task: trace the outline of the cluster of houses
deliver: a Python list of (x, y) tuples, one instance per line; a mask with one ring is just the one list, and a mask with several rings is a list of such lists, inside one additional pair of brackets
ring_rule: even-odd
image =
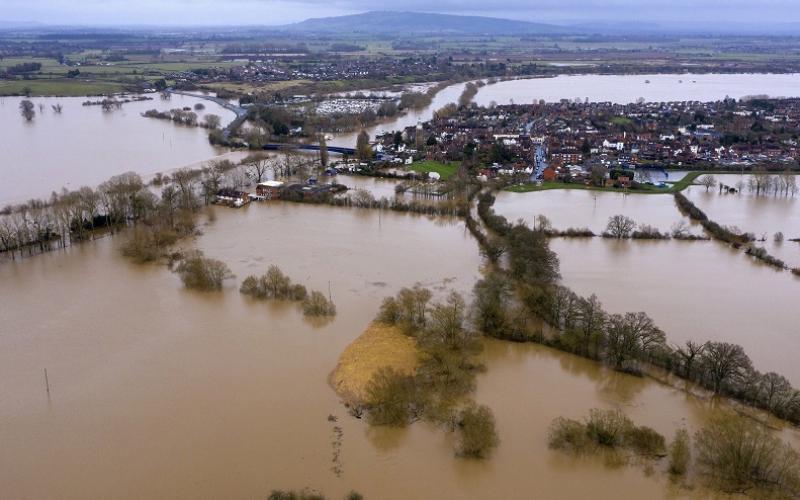
[(217, 191), (214, 203), (235, 208), (240, 208), (254, 201), (280, 200), (297, 201), (317, 201), (329, 196), (347, 191), (347, 187), (338, 183), (318, 184), (314, 182), (298, 183), (287, 183), (280, 181), (265, 181), (257, 184), (254, 193), (230, 188), (224, 188)]
[[(800, 99), (774, 99), (754, 98), (740, 101), (729, 99), (711, 103), (691, 102), (621, 104), (570, 102), (494, 106), (487, 108), (474, 106), (462, 107), (450, 113), (440, 114), (422, 127), (410, 127), (403, 132), (403, 141), (425, 145), (424, 157), (441, 161), (470, 160), (483, 167), (482, 175), (526, 172), (545, 180), (569, 174), (574, 178), (581, 172), (586, 175), (597, 165), (611, 171), (617, 169), (632, 170), (643, 167), (658, 168), (691, 168), (746, 167), (757, 164), (775, 170), (797, 167), (800, 156), (798, 137), (800, 130)], [(381, 145), (387, 147), (392, 137), (381, 138)]]
[(234, 61), (241, 63), (228, 69), (217, 69), (213, 70), (199, 69), (172, 73), (166, 76), (179, 81), (202, 82), (208, 83), (230, 81), (256, 83), (299, 80), (324, 81), (371, 79), (382, 79), (409, 76), (424, 76), (443, 71), (446, 67), (446, 62), (427, 56), (398, 58), (394, 57), (350, 58), (338, 57), (320, 60), (319, 55), (311, 55), (304, 53), (289, 54), (279, 57), (238, 59)]

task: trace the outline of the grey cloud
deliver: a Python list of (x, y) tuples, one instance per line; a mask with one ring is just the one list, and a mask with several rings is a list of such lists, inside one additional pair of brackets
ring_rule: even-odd
[(2, 0), (3, 5), (0, 20), (27, 20), (51, 23), (154, 24), (259, 24), (272, 25), (298, 21), (310, 17), (320, 17), (375, 10), (406, 10), (458, 14), (483, 15), (542, 22), (645, 21), (649, 23), (739, 23), (744, 24), (786, 22), (800, 22), (797, 0), (509, 0), (501, 2), (481, 0), (407, 0), (397, 3), (390, 3), (358, 0), (57, 0)]

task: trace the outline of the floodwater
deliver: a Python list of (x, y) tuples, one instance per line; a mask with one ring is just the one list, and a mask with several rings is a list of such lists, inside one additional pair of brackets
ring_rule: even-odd
[[(465, 83), (460, 83), (446, 87), (436, 94), (429, 106), (418, 110), (410, 110), (394, 119), (368, 128), (365, 131), (373, 138), (378, 135), (397, 130), (402, 130), (407, 127), (414, 126), (432, 119), (434, 112), (448, 104), (457, 102), (465, 87)], [(336, 135), (328, 144), (332, 146), (347, 147), (355, 147), (357, 135), (361, 132), (359, 131), (349, 133)]]
[[(228, 263), (238, 277), (219, 294), (185, 291), (177, 278), (162, 266), (136, 266), (120, 257), (116, 237), (0, 266), (0, 422), (0, 480), (5, 498), (264, 498), (272, 488), (316, 488), (335, 498), (354, 488), (369, 498), (618, 498), (621, 491), (639, 498), (662, 498), (689, 495), (669, 484), (663, 472), (648, 476), (636, 467), (609, 468), (599, 460), (572, 458), (546, 448), (547, 425), (557, 416), (582, 417), (592, 407), (622, 408), (636, 421), (671, 436), (679, 426), (700, 426), (710, 410), (706, 403), (654, 382), (611, 372), (594, 363), (538, 346), (487, 341), (483, 358), (488, 371), (479, 376), (476, 399), (493, 407), (502, 444), (489, 461), (455, 459), (452, 434), (419, 422), (406, 429), (370, 428), (364, 421), (348, 416), (326, 380), (343, 348), (364, 330), (376, 313), (382, 298), (418, 281), (442, 293), (449, 287), (466, 293), (478, 277), (478, 248), (461, 223), (397, 213), (276, 203), (250, 206), (240, 211), (215, 207), (216, 221), (207, 223), (195, 246)], [(307, 322), (294, 305), (252, 301), (237, 293), (238, 283), (248, 274), (262, 272), (274, 262), (296, 281), (332, 294), (339, 316), (325, 324)], [(341, 426), (341, 477), (332, 471), (334, 429)], [(50, 396), (45, 389), (43, 370), (48, 369)]]
[(625, 195), (612, 192), (575, 189), (559, 189), (527, 193), (501, 192), (496, 194), (495, 211), (511, 221), (524, 220), (529, 226), (533, 227), (536, 215), (545, 215), (551, 222), (554, 229), (563, 230), (570, 228), (587, 228), (600, 235), (606, 228), (609, 218), (615, 215), (623, 215), (631, 218), (638, 224), (646, 224), (656, 227), (662, 232), (669, 232), (672, 226), (684, 219), (676, 207), (674, 199), (671, 195), (654, 195), (631, 194)]
[[(721, 194), (717, 188), (706, 189), (700, 186), (692, 186), (685, 191), (686, 196), (709, 216), (713, 220), (723, 225), (735, 226), (744, 231), (752, 233), (760, 240), (755, 244), (765, 247), (770, 254), (783, 260), (792, 267), (800, 267), (800, 242), (791, 242), (790, 239), (800, 239), (800, 193), (794, 196), (781, 194), (775, 195), (771, 193), (758, 196), (748, 189), (748, 175), (722, 174), (715, 176), (718, 182), (735, 187), (740, 183), (744, 186), (739, 194)], [(784, 234), (784, 242), (776, 242), (774, 237), (779, 232)]]
[[(226, 150), (209, 145), (207, 129), (178, 126), (169, 121), (142, 117), (141, 113), (150, 109), (167, 110), (180, 107), (192, 107), (197, 103), (203, 103), (206, 109), (196, 112), (201, 120), (205, 114), (218, 114), (225, 124), (234, 118), (233, 113), (210, 101), (175, 94), (169, 101), (163, 101), (156, 93), (153, 100), (125, 103), (121, 109), (105, 112), (98, 106), (81, 106), (84, 101), (101, 99), (96, 97), (30, 98), (36, 107), (36, 116), (32, 122), (25, 122), (19, 111), (19, 103), (24, 98), (0, 97), (0, 127), (4, 131), (0, 143), (0, 205), (23, 202), (34, 197), (46, 197), (62, 188), (76, 189), (84, 185), (95, 186), (115, 175), (130, 171), (136, 172), (144, 176), (212, 159)], [(63, 105), (63, 112), (56, 115), (51, 106), (57, 104)]]
[[(743, 346), (759, 371), (777, 371), (800, 386), (800, 370), (796, 362), (800, 354), (797, 325), (796, 300), (800, 280), (787, 272), (780, 272), (720, 243), (711, 241), (614, 241), (601, 238), (583, 239), (557, 239), (551, 240), (551, 247), (559, 256), (564, 284), (583, 296), (595, 293), (610, 312), (646, 311), (665, 332), (670, 342), (717, 340), (737, 343)], [(674, 222), (690, 220), (682, 216), (671, 195), (624, 195), (616, 193), (569, 190), (554, 190), (528, 193), (498, 193), (495, 211), (511, 220), (521, 218), (531, 225), (536, 214), (548, 216), (556, 229), (587, 226), (598, 234), (604, 229), (609, 216), (622, 213), (638, 222), (654, 225), (662, 231), (669, 231)], [(701, 227), (693, 224), (692, 233), (703, 234)], [(742, 205), (729, 205), (728, 209), (742, 211)], [(692, 197), (698, 196), (697, 190), (706, 188), (693, 187)], [(786, 241), (785, 246), (799, 245)]]
[(774, 97), (800, 97), (800, 74), (690, 74), (637, 75), (565, 75), (549, 78), (520, 79), (501, 82), (481, 88), (475, 98), (475, 102), (485, 107), (494, 102), (501, 104), (527, 104), (537, 101), (557, 102), (563, 99), (577, 99), (597, 102), (634, 103), (641, 97), (650, 102), (687, 101), (718, 101), (726, 97), (739, 98), (754, 95), (768, 95)]

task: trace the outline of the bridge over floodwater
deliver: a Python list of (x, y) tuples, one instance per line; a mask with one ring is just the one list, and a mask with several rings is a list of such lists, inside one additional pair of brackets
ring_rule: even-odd
[[(319, 151), (321, 147), (317, 144), (287, 143), (286, 144), (274, 143), (263, 145), (263, 149), (272, 151), (286, 149), (296, 149), (306, 151)], [(354, 148), (349, 148), (334, 146), (328, 146), (328, 152), (333, 153), (350, 156), (354, 156), (356, 152)]]

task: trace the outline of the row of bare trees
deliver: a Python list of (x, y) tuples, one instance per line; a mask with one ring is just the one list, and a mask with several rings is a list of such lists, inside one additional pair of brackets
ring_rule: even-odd
[(789, 169), (778, 174), (772, 174), (761, 168), (756, 168), (750, 176), (749, 174), (746, 184), (744, 181), (738, 181), (735, 186), (729, 186), (721, 182), (713, 175), (705, 175), (698, 180), (698, 184), (706, 188), (706, 193), (710, 189), (718, 186), (720, 194), (733, 189), (741, 193), (746, 186), (749, 192), (758, 196), (764, 196), (768, 195), (779, 196), (796, 196), (800, 188), (797, 182), (797, 175)]
[[(724, 342), (711, 341), (703, 343), (689, 342), (681, 346), (670, 345), (664, 333), (647, 314), (640, 312), (613, 314), (606, 312), (596, 296), (582, 297), (558, 283), (558, 259), (551, 253), (543, 230), (532, 230), (521, 224), (512, 225), (490, 208), (495, 199), (490, 195), (482, 195), (477, 211), (486, 227), (493, 232), (484, 240), (494, 246), (501, 246), (508, 259), (508, 270), (496, 265), (475, 287), (475, 319), (478, 329), (486, 335), (520, 341), (542, 342), (556, 348), (605, 363), (617, 370), (635, 374), (643, 372), (649, 365), (659, 367), (719, 394), (726, 395), (771, 412), (775, 415), (796, 424), (800, 424), (800, 391), (792, 387), (786, 378), (774, 372), (764, 373), (757, 371), (741, 346)], [(531, 273), (530, 269), (541, 268), (546, 261), (548, 272)]]
[(112, 177), (95, 188), (85, 186), (73, 191), (53, 192), (48, 199), (34, 199), (22, 204), (4, 207), (0, 212), (0, 253), (5, 253), (13, 259), (58, 248), (64, 248), (74, 243), (94, 238), (98, 230), (113, 231), (142, 222), (150, 223), (158, 217), (171, 228), (187, 222), (186, 214), (192, 213), (205, 204), (211, 203), (219, 190), (224, 187), (235, 187), (246, 184), (248, 180), (239, 166), (227, 160), (209, 162), (199, 169), (180, 169), (167, 176), (158, 176), (152, 183), (146, 183), (138, 174), (130, 172)]

